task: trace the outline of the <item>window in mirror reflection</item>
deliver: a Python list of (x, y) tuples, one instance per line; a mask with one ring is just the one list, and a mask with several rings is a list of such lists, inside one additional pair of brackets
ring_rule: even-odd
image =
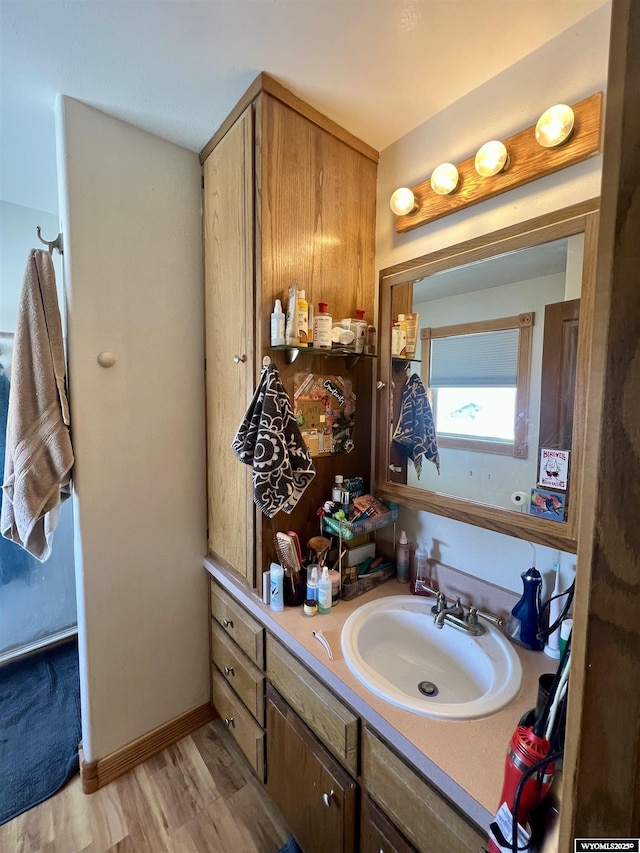
[(442, 440), (445, 436), (477, 438), (499, 442), (513, 442), (516, 395), (516, 386), (505, 388), (475, 387), (471, 388), (456, 388), (442, 387), (433, 389), (433, 408), (436, 425), (436, 432)]
[(527, 437), (528, 433), (532, 330), (535, 314), (529, 313), (514, 316), (421, 330), (423, 351), (422, 368), (425, 383), (429, 390), (438, 440), (441, 446), (514, 456), (524, 459), (528, 454)]

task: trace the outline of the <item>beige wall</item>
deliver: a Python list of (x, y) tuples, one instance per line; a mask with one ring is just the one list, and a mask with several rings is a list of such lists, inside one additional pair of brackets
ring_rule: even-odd
[[(166, 721), (208, 701), (207, 638), (207, 597), (202, 558), (205, 552), (205, 463), (200, 201), (200, 171), (197, 155), (65, 97), (59, 97), (56, 112), (61, 218), (65, 241), (64, 263), (69, 315), (69, 370), (75, 464), (77, 573), (84, 750), (87, 761), (101, 758)], [(99, 367), (95, 359), (101, 350), (113, 350), (117, 363), (110, 370)]]
[[(556, 102), (574, 103), (597, 91), (606, 91), (610, 13), (608, 5), (597, 10), (569, 30), (458, 101), (382, 152), (378, 175), (378, 197), (376, 266), (378, 270), (471, 238), (600, 195), (601, 156), (399, 236), (394, 232), (394, 218), (389, 208), (389, 196), (398, 186), (412, 186), (428, 177), (435, 166), (444, 161), (459, 162), (472, 155), (488, 139), (505, 138), (531, 125), (546, 108)], [(551, 570), (559, 552), (529, 543), (425, 513), (403, 509), (400, 520), (414, 542), (423, 540), (443, 562), (515, 591), (521, 591), (520, 572), (532, 565), (533, 559), (543, 573)], [(562, 565), (575, 566), (574, 556), (562, 555)]]

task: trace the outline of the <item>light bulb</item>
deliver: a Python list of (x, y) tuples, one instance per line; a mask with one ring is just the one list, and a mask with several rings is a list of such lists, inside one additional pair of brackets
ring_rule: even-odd
[(535, 129), (535, 136), (538, 143), (544, 147), (554, 147), (563, 143), (568, 139), (574, 129), (574, 112), (570, 106), (563, 104), (556, 104), (548, 109), (540, 116)]
[(434, 192), (439, 195), (447, 195), (454, 191), (458, 185), (459, 177), (458, 171), (455, 165), (450, 163), (442, 163), (435, 168), (431, 176), (431, 186)]
[(493, 140), (486, 143), (478, 150), (475, 160), (475, 168), (478, 174), (483, 177), (488, 177), (496, 175), (506, 167), (509, 159), (506, 147), (501, 141)]
[(414, 194), (410, 188), (403, 187), (396, 190), (392, 195), (390, 199), (390, 205), (392, 212), (398, 216), (406, 215), (412, 212), (417, 206)]

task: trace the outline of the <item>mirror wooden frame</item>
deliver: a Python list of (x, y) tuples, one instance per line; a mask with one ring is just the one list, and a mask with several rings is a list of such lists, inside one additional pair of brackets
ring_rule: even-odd
[[(588, 362), (593, 325), (599, 199), (592, 199), (572, 206), (381, 270), (379, 276), (380, 311), (379, 316), (379, 380), (383, 385), (379, 388), (377, 414), (376, 495), (411, 508), (432, 513), (572, 553), (576, 552), (580, 509), (577, 498), (581, 493), (584, 463), (584, 429), (588, 380)], [(393, 286), (408, 284), (434, 273), (581, 233), (585, 235), (573, 422), (571, 498), (567, 521), (563, 524), (510, 510), (392, 482), (388, 478), (390, 459), (390, 427), (392, 291)]]

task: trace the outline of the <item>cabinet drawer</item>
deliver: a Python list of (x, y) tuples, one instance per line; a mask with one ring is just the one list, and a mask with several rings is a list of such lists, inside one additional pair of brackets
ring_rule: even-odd
[(391, 822), (367, 795), (363, 795), (361, 799), (360, 842), (359, 853), (416, 853), (415, 848), (408, 842)]
[(332, 753), (353, 775), (357, 775), (358, 729), (358, 718), (348, 709), (313, 675), (271, 635), (267, 635), (267, 675), (269, 680), (310, 728)]
[(227, 633), (260, 669), (264, 670), (264, 629), (261, 624), (242, 608), (219, 584), (211, 580), (211, 614)]
[(422, 777), (410, 768), (369, 729), (364, 726), (363, 735), (363, 757), (362, 776), (364, 785), (371, 796), (421, 853), (479, 853), (485, 848), (486, 836), (470, 823)]
[(222, 675), (247, 707), (260, 725), (264, 727), (264, 692), (265, 678), (264, 673), (254, 665), (213, 618), (211, 624), (211, 650), (212, 660)]
[(247, 758), (250, 764), (260, 781), (264, 782), (265, 776), (264, 746), (265, 738), (264, 732), (249, 713), (218, 671), (216, 667), (212, 666), (211, 671), (212, 702), (222, 719), (226, 722), (230, 732)]
[(267, 687), (267, 722), (269, 737), (267, 779), (267, 791), (279, 808), (287, 824), (306, 853), (355, 853), (357, 793), (357, 784), (319, 742), (295, 713), (272, 687)]

